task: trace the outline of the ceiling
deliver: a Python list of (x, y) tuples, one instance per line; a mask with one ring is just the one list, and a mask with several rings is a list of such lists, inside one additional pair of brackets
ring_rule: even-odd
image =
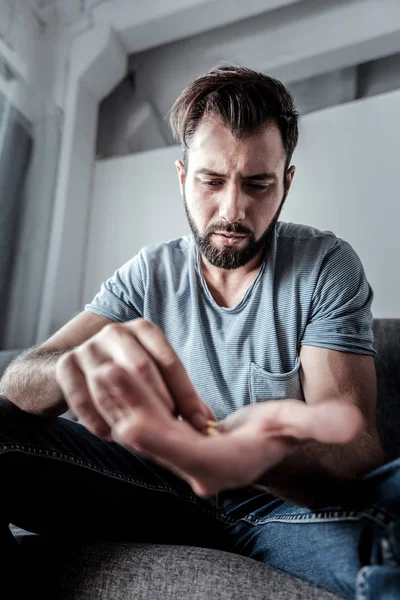
[(107, 2), (111, 0), (28, 0), (35, 15), (43, 25), (50, 26), (67, 25), (74, 22), (83, 16), (87, 12), (100, 4)]

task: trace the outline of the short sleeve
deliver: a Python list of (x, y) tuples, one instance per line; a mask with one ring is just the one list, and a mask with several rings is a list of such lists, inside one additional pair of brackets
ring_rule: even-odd
[(341, 239), (337, 239), (334, 245), (327, 253), (323, 260), (312, 299), (306, 328), (301, 341), (301, 345), (317, 346), (345, 352), (375, 356), (373, 341), (371, 304), (373, 299), (373, 291), (367, 280), (361, 260), (351, 245)]
[(140, 253), (114, 272), (113, 276), (103, 283), (99, 291), (95, 296), (91, 303), (85, 305), (85, 310), (94, 313), (104, 316), (116, 322), (124, 322), (139, 318), (143, 315), (144, 292), (145, 288), (145, 275), (146, 271)]

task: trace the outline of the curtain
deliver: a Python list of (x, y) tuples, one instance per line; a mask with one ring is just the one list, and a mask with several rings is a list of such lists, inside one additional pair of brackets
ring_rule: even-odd
[(5, 97), (0, 95), (0, 349), (4, 348), (4, 331), (10, 309), (10, 291), (14, 265), (18, 250), (19, 229), (21, 216), (23, 191), (28, 172), (29, 164), (32, 153), (33, 141), (28, 124), (13, 106), (7, 101)]

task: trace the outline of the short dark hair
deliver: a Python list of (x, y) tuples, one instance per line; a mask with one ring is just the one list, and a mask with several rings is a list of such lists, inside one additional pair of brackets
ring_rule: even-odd
[(280, 130), (287, 158), (286, 169), (289, 165), (298, 141), (298, 113), (295, 108), (293, 97), (287, 88), (278, 80), (245, 67), (229, 65), (214, 68), (192, 81), (179, 95), (170, 111), (170, 124), (174, 137), (182, 146), (185, 163), (190, 140), (204, 115), (212, 114), (218, 117), (231, 128), (233, 134), (240, 139), (259, 132), (270, 122), (275, 122)]

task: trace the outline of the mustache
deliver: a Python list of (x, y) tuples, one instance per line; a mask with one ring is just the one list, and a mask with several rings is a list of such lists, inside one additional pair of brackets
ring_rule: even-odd
[(217, 223), (207, 228), (206, 233), (206, 237), (218, 231), (225, 231), (226, 233), (239, 234), (248, 235), (252, 235), (253, 233), (252, 231), (242, 225), (238, 223)]

